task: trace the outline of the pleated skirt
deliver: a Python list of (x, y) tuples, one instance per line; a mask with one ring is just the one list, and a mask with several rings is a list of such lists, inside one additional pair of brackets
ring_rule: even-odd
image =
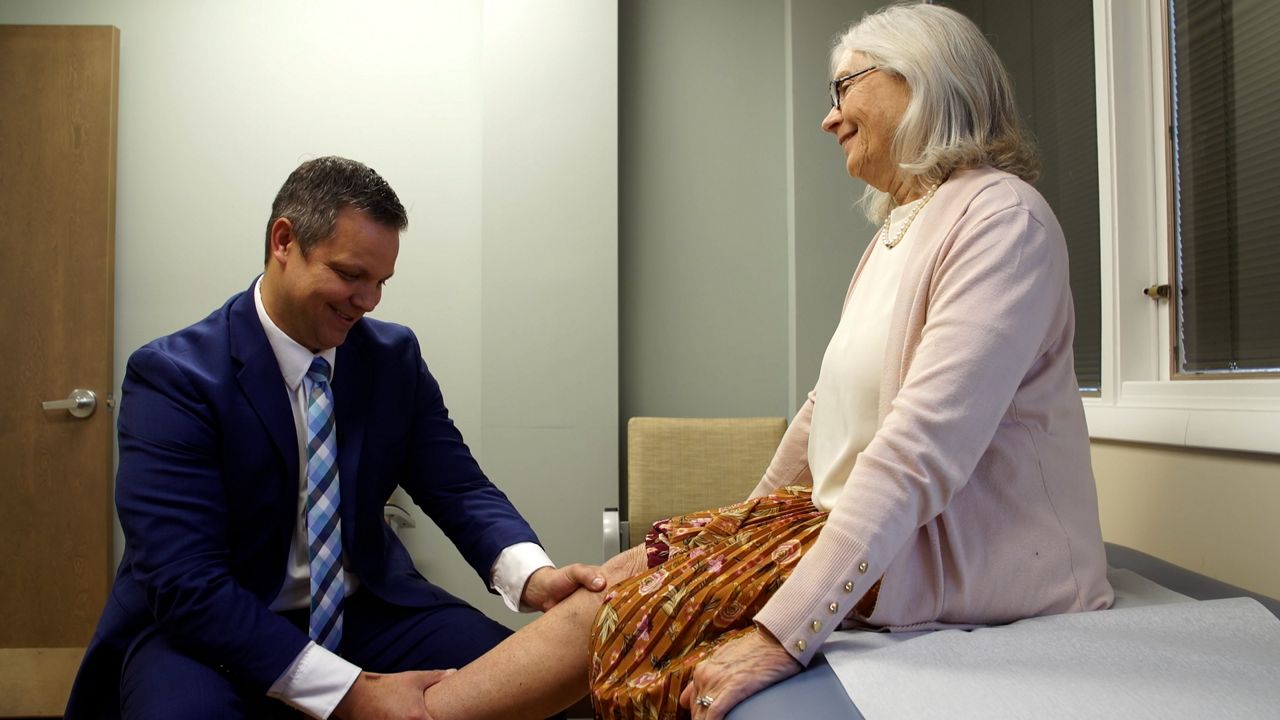
[(723, 644), (750, 631), (753, 618), (790, 574), (799, 558), (815, 542), (828, 514), (814, 507), (808, 487), (788, 487), (772, 495), (721, 508), (678, 516), (655, 523), (645, 542), (649, 569), (610, 588), (596, 617), (590, 639), (590, 685), (596, 717), (608, 720), (676, 720), (690, 715), (677, 703), (694, 667)]

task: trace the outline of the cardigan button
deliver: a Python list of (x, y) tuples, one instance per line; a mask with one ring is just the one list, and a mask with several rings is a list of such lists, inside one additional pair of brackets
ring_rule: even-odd
[(798, 651), (803, 653), (807, 646), (805, 640), (801, 639), (796, 641), (795, 646)]
[(854, 587), (853, 581), (847, 581), (844, 586), (844, 591), (847, 593), (852, 591)]
[(821, 622), (817, 620), (813, 620), (811, 624), (812, 631), (816, 633), (820, 631), (822, 626)]
[(837, 613), (839, 608), (838, 603), (832, 602), (829, 606), (829, 611), (833, 614)]
[(869, 567), (867, 562), (863, 561), (858, 566), (858, 572), (864, 574), (866, 573)]

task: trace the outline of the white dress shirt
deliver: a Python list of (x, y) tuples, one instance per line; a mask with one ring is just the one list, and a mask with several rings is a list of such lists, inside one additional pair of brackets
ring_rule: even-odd
[[(310, 606), (310, 578), (306, 524), (306, 405), (312, 382), (305, 376), (315, 356), (326, 358), (332, 368), (331, 380), (337, 375), (336, 349), (331, 348), (315, 354), (290, 338), (270, 318), (263, 306), (260, 277), (254, 288), (256, 309), (290, 395), (298, 446), (300, 471), (294, 534), (281, 589), (269, 607), (275, 611), (304, 609)], [(361, 668), (313, 642), (309, 642), (268, 690), (268, 695), (281, 700), (315, 718), (328, 718), (360, 674)], [(555, 567), (544, 550), (536, 543), (522, 542), (503, 549), (490, 572), (490, 587), (499, 593), (507, 607), (513, 610), (529, 611), (519, 603), (524, 587), (533, 572), (543, 567)], [(348, 569), (346, 573), (346, 592), (349, 596), (359, 586), (359, 579)]]

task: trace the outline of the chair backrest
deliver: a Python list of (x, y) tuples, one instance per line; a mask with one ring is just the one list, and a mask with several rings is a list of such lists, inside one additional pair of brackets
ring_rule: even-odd
[(748, 418), (673, 418), (635, 417), (628, 422), (627, 447), (627, 487), (630, 545), (639, 544), (654, 522), (673, 515), (723, 506), (744, 500), (759, 481), (773, 456), (786, 429), (786, 420), (780, 417)]

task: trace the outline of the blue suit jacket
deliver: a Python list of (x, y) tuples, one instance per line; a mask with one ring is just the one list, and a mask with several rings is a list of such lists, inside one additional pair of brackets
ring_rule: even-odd
[[(129, 360), (122, 392), (116, 501), (127, 544), (119, 571), (72, 691), (67, 718), (117, 716), (120, 669), (131, 646), (147, 633), (164, 632), (209, 664), (224, 667), (264, 693), (307, 643), (306, 634), (267, 608), (281, 587), (296, 521), (300, 468), (290, 397), (258, 316), (251, 287), (197, 324), (141, 347)], [(484, 580), (502, 549), (537, 537), (504, 495), (482, 473), (448, 414), (438, 385), (424, 363), (417, 340), (409, 329), (364, 317), (337, 350), (334, 381), (344, 560), (366, 590), (395, 605), (420, 606), (456, 601), (419, 575), (405, 549), (383, 521), (383, 505), (397, 485), (404, 487)]]

